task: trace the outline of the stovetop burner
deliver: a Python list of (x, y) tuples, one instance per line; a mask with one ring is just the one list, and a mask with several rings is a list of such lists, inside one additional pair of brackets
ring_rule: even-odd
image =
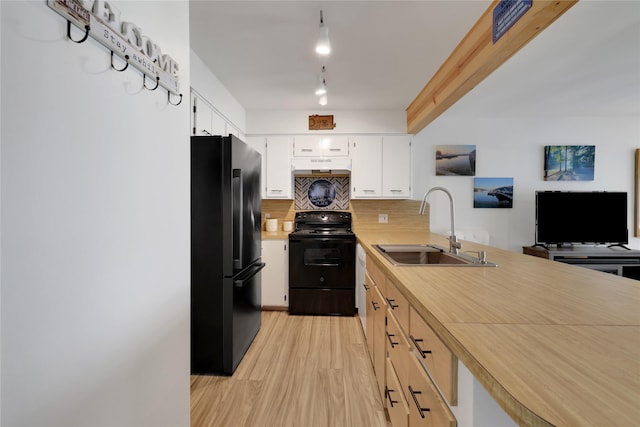
[(292, 234), (297, 235), (316, 236), (339, 235), (353, 235), (351, 228), (351, 213), (339, 211), (306, 211), (295, 213), (295, 230)]

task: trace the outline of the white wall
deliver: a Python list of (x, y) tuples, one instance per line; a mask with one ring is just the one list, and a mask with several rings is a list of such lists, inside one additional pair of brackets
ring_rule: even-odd
[[(640, 40), (640, 2), (591, 1), (577, 4), (450, 109), (414, 137), (414, 197), (421, 199), (427, 189), (437, 185), (451, 189), (456, 202), (456, 228), (480, 228), (490, 231), (492, 245), (519, 252), (523, 246), (534, 244), (535, 235), (535, 190), (593, 191), (627, 191), (629, 198), (628, 221), (630, 247), (640, 248), (640, 239), (633, 237), (634, 152), (640, 145)], [(435, 147), (442, 144), (475, 144), (477, 149), (476, 177), (514, 177), (514, 209), (473, 209), (473, 177), (435, 177)], [(596, 145), (595, 177), (593, 181), (549, 182), (543, 180), (543, 150), (545, 145)], [(432, 230), (445, 232), (450, 229), (448, 199), (440, 192), (430, 196)]]
[[(401, 110), (364, 110), (360, 111), (344, 110), (333, 111), (326, 108), (310, 111), (286, 110), (270, 111), (247, 111), (247, 134), (254, 135), (319, 133), (362, 134), (368, 133), (381, 134), (406, 134), (406, 113)], [(310, 131), (308, 127), (309, 115), (334, 115), (335, 130)]]
[(191, 65), (190, 69), (191, 77), (191, 87), (196, 93), (207, 101), (226, 122), (230, 123), (239, 130), (242, 134), (246, 133), (246, 114), (245, 110), (235, 98), (209, 69), (195, 52), (191, 49)]
[[(131, 67), (121, 74), (110, 69), (109, 51), (91, 39), (80, 45), (66, 40), (66, 21), (42, 1), (0, 1), (2, 22), (1, 193), (1, 300), (2, 426), (189, 426), (189, 270), (189, 102), (176, 106), (167, 105), (167, 91), (142, 89), (142, 75)], [(179, 63), (181, 87), (188, 101), (189, 81), (189, 30), (188, 1), (127, 2), (115, 1), (125, 19), (138, 25)]]
[[(459, 126), (460, 119), (442, 117), (414, 137), (415, 198), (421, 199), (427, 189), (433, 186), (443, 186), (451, 191), (455, 200), (457, 229), (476, 228), (488, 230), (491, 236), (491, 245), (520, 252), (523, 246), (535, 243), (535, 190), (592, 191), (626, 191), (629, 195), (629, 211), (628, 215), (630, 246), (640, 247), (640, 240), (633, 237), (634, 151), (640, 140), (638, 129), (638, 118), (612, 118), (608, 117), (578, 118), (565, 117), (545, 120), (542, 126), (540, 118), (522, 119), (482, 119), (465, 118), (465, 126)], [(435, 146), (441, 144), (460, 144), (473, 143), (477, 148), (476, 177), (514, 177), (514, 201), (512, 209), (482, 209), (473, 207), (473, 193), (474, 177), (453, 177), (435, 176)], [(545, 145), (596, 145), (595, 177), (593, 181), (555, 182), (543, 180), (543, 154)], [(434, 193), (429, 198), (431, 210), (431, 227), (433, 231), (444, 232), (450, 230), (449, 205), (448, 199), (442, 193)]]

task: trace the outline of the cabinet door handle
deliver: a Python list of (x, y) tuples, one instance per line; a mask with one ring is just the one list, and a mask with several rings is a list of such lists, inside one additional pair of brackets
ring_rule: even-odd
[(389, 389), (386, 385), (385, 388), (385, 397), (388, 398), (390, 404), (393, 409), (395, 403), (398, 403), (398, 401), (391, 398), (391, 392), (395, 392), (395, 390), (391, 389)]
[(268, 191), (271, 191), (269, 192), (276, 193), (280, 193), (284, 191), (281, 189), (272, 189)]
[(433, 353), (429, 350), (423, 350), (419, 344), (419, 343), (423, 343), (425, 341), (422, 339), (417, 339), (410, 335), (410, 338), (413, 343), (418, 351), (422, 357), (426, 359), (426, 354), (430, 354)]
[(301, 152), (312, 152), (313, 150), (314, 149), (303, 148), (302, 147)]
[(389, 305), (392, 309), (398, 308), (400, 306), (392, 303), (396, 300), (395, 299), (391, 299), (387, 298), (386, 299)]
[(371, 302), (373, 307), (374, 311), (377, 311), (379, 307), (378, 308), (378, 303), (375, 301), (373, 301)]
[(421, 391), (414, 391), (410, 385), (409, 384), (408, 389), (418, 410), (421, 417), (421, 418), (425, 418), (424, 412), (427, 412), (431, 410), (428, 408), (422, 408), (417, 399), (416, 395), (421, 394)]
[(390, 192), (395, 193), (402, 193), (403, 191), (404, 190), (392, 189), (391, 188)]
[(392, 337), (396, 336), (394, 335), (396, 334), (389, 334), (387, 331), (386, 333), (388, 340), (389, 341), (392, 348), (396, 348), (394, 347), (400, 343), (398, 342), (393, 342)]
[(339, 148), (330, 148), (329, 151), (337, 152), (341, 152), (343, 150)]
[(374, 193), (375, 191), (376, 190), (372, 190), (364, 189), (366, 190), (361, 190), (365, 193)]

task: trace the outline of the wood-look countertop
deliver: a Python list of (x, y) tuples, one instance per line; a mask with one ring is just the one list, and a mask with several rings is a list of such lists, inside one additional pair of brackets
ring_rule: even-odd
[(433, 243), (448, 249), (447, 238), (436, 234), (396, 231), (387, 233), (360, 231), (356, 236), (367, 252), (367, 260), (374, 260), (434, 330), (502, 407), (518, 424), (528, 426), (640, 426), (640, 282), (600, 272), (464, 241), (462, 251), (486, 250), (488, 261), (497, 263), (499, 267), (475, 267), (393, 266), (371, 245), (386, 244)]

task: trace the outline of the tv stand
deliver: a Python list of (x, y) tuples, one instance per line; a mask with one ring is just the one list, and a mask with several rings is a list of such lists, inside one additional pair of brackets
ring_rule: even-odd
[(640, 250), (633, 250), (621, 244), (617, 245), (605, 246), (568, 246), (553, 248), (540, 245), (527, 246), (523, 247), (523, 253), (526, 254), (578, 266), (640, 280)]

